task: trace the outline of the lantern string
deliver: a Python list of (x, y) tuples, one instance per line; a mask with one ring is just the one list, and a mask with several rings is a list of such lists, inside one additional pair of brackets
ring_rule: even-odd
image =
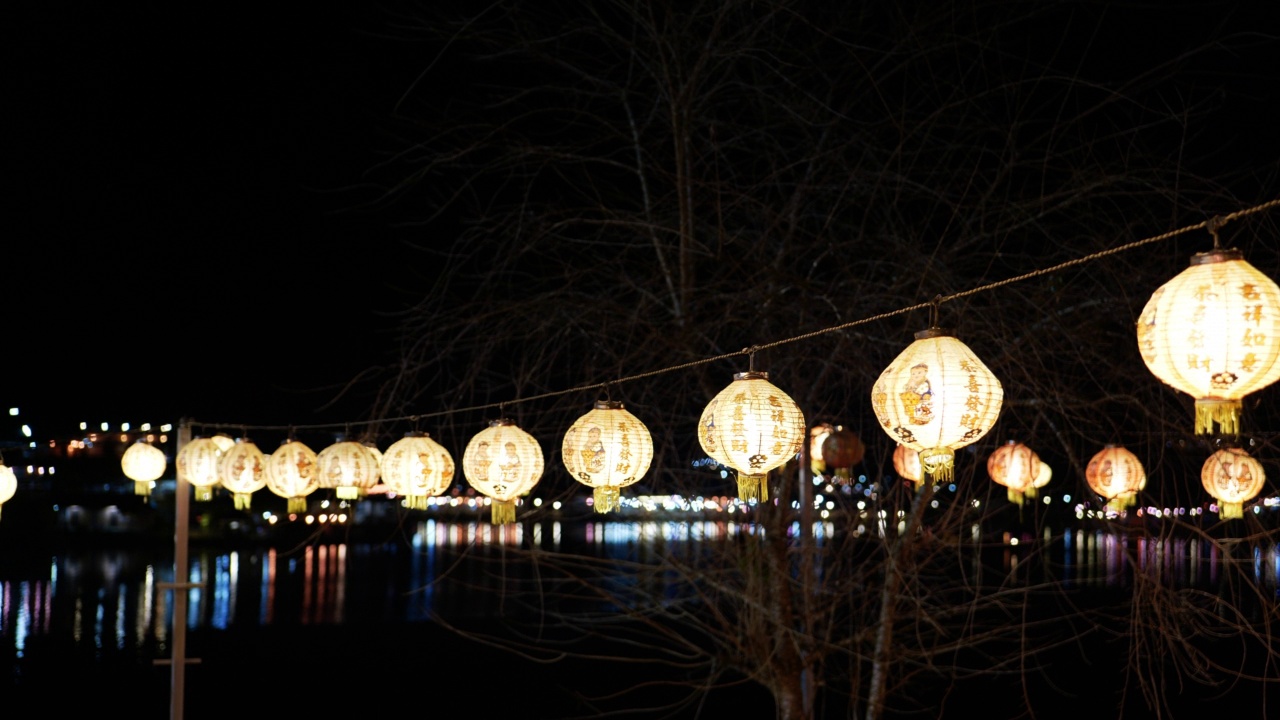
[(1218, 246), (1218, 229), (1231, 221), (1280, 206), (1280, 197), (1221, 216), (1215, 216), (1204, 221), (1093, 253), (1057, 264), (948, 295), (937, 295), (931, 300), (775, 341), (746, 347), (738, 351), (721, 354), (601, 382), (577, 386), (504, 401), (406, 416), (377, 418), (363, 421), (290, 426), (225, 424), (190, 421), (191, 426), (205, 428), (235, 427), (274, 430), (290, 428), (322, 429), (345, 426), (349, 429), (352, 424), (371, 425), (437, 417), (497, 408), (502, 416), (509, 404), (526, 403), (574, 393), (608, 390), (609, 386), (653, 377), (748, 355), (749, 370), (754, 370), (755, 353), (789, 344), (923, 310), (931, 310), (931, 322), (936, 323), (938, 308), (944, 303), (958, 300), (1078, 266), (1100, 259), (1197, 231), (1207, 230), (1214, 236), (1215, 250)]

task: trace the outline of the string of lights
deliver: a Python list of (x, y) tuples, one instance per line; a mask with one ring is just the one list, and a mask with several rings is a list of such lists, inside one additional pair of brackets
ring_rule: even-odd
[(359, 427), (378, 423), (413, 422), (429, 418), (495, 409), (503, 412), (508, 406), (548, 399), (566, 394), (605, 390), (613, 386), (654, 377), (743, 356), (752, 357), (758, 352), (814, 338), (822, 335), (876, 322), (909, 313), (927, 309), (935, 311), (943, 304), (1089, 263), (1107, 257), (1197, 231), (1207, 231), (1213, 236), (1215, 249), (1218, 245), (1218, 230), (1230, 222), (1280, 206), (1280, 197), (1269, 201), (1197, 223), (1086, 255), (1051, 266), (947, 295), (939, 295), (931, 300), (774, 341), (747, 347), (740, 350), (634, 374), (607, 381), (591, 383), (500, 402), (407, 415), (366, 420), (311, 424), (257, 425), (238, 423), (189, 421), (191, 426), (216, 430), (225, 429), (282, 431), (333, 429)]

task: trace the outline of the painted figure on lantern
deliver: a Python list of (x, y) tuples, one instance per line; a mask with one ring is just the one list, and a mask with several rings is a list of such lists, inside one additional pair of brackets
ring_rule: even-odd
[(920, 425), (928, 424), (933, 418), (932, 409), (932, 395), (930, 383), (927, 377), (928, 366), (921, 362), (911, 368), (906, 388), (900, 395), (904, 410), (909, 417), (911, 424)]
[(580, 452), (585, 471), (589, 473), (598, 473), (603, 471), (606, 458), (606, 452), (601, 437), (601, 428), (593, 426), (588, 429), (588, 439), (586, 445)]

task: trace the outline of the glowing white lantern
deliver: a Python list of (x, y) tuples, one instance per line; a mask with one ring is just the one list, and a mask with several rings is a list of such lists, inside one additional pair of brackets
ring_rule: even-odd
[(915, 333), (915, 339), (879, 376), (872, 389), (872, 407), (882, 427), (890, 437), (918, 452), (925, 477), (931, 481), (951, 481), (954, 470), (954, 451), (982, 438), (997, 421), (1003, 400), (1003, 390), (999, 381), (968, 347), (948, 331), (935, 327)]
[(287, 439), (266, 459), (266, 487), (274, 494), (287, 500), (287, 512), (295, 514), (305, 512), (307, 505), (307, 496), (319, 488), (319, 482), (317, 468), (317, 454), (307, 445), (295, 439)]
[(16, 475), (12, 469), (0, 463), (0, 507), (6, 502), (12, 498), (16, 492), (17, 486)]
[(1195, 398), (1195, 434), (1213, 434), (1215, 423), (1223, 434), (1237, 435), (1242, 398), (1275, 382), (1280, 376), (1280, 286), (1243, 259), (1239, 250), (1227, 249), (1195, 254), (1190, 266), (1156, 290), (1146, 304), (1137, 322), (1137, 341), (1144, 362), (1157, 379)]
[(142, 496), (149, 496), (156, 480), (162, 476), (167, 466), (167, 461), (163, 452), (158, 448), (143, 440), (139, 440), (129, 447), (121, 457), (121, 466), (125, 476), (134, 481), (135, 494)]
[(1041, 473), (1042, 463), (1037, 454), (1024, 444), (1011, 440), (1004, 445), (996, 449), (988, 458), (987, 464), (988, 472), (992, 480), (1008, 489), (1008, 499), (1018, 505), (1023, 505), (1025, 496), (1034, 492), (1034, 484)]
[(734, 374), (734, 380), (713, 398), (703, 414), (711, 413), (708, 422), (699, 433), (699, 439), (710, 438), (711, 444), (703, 443), (703, 449), (710, 456), (737, 471), (739, 499), (766, 501), (768, 497), (767, 473), (797, 456), (807, 435), (803, 413), (791, 397), (770, 382), (766, 372), (749, 371)]
[(179, 452), (175, 463), (178, 471), (179, 481), (185, 481), (193, 486), (195, 500), (200, 501), (212, 500), (213, 490), (220, 482), (219, 465), (223, 452), (220, 448), (218, 442), (212, 438), (198, 437), (186, 443)]
[(321, 488), (334, 489), (338, 499), (357, 500), (363, 497), (368, 489), (377, 484), (380, 474), (378, 458), (363, 443), (352, 440), (341, 440), (330, 445), (319, 452), (317, 457), (318, 477)]
[(637, 482), (648, 470), (653, 457), (652, 437), (647, 427), (618, 401), (602, 400), (595, 403), (592, 409), (575, 421), (566, 432), (562, 442), (562, 461), (572, 478), (593, 489), (593, 507), (597, 513), (605, 513), (619, 506), (621, 488)]
[(1136, 456), (1126, 448), (1113, 444), (1108, 444), (1091, 459), (1086, 468), (1086, 480), (1090, 487), (1099, 495), (1108, 500), (1107, 507), (1114, 511), (1119, 512), (1135, 505), (1137, 493), (1145, 487), (1146, 481), (1145, 470)]
[(468, 443), (463, 455), (463, 471), (466, 480), (474, 489), (491, 499), (491, 522), (498, 525), (514, 522), (516, 518), (516, 500), (531, 491), (540, 479), (544, 469), (544, 458), (537, 440), (507, 419), (499, 419), (490, 422), (489, 426), (475, 435)]
[(230, 449), (234, 445), (236, 441), (224, 432), (219, 432), (210, 438), (211, 440), (218, 449), (218, 451), (224, 453)]
[(1219, 515), (1223, 519), (1243, 518), (1243, 504), (1256, 497), (1265, 484), (1265, 474), (1261, 463), (1239, 448), (1226, 448), (1217, 451), (1208, 458), (1202, 469), (1201, 478), (1205, 490), (1220, 503)]
[(243, 437), (236, 440), (229, 450), (221, 454), (218, 467), (218, 475), (220, 484), (232, 493), (235, 509), (246, 510), (250, 508), (251, 495), (266, 486), (266, 456), (253, 441)]
[(381, 475), (388, 488), (404, 498), (404, 505), (412, 509), (427, 509), (428, 498), (441, 495), (452, 485), (455, 474), (455, 466), (452, 456), (446, 449), (423, 432), (408, 432), (404, 437), (391, 444), (381, 456)]
[(1045, 462), (1041, 461), (1037, 474), (1031, 487), (1024, 491), (1024, 495), (1029, 498), (1037, 497), (1039, 489), (1044, 487), (1048, 484), (1052, 477), (1052, 471), (1049, 465)]

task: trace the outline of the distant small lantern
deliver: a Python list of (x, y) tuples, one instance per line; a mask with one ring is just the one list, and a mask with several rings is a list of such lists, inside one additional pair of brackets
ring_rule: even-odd
[(411, 431), (388, 447), (381, 459), (381, 474), (383, 481), (389, 489), (404, 498), (404, 505), (410, 509), (423, 510), (428, 507), (428, 499), (443, 494), (452, 486), (455, 475), (455, 465), (451, 454), (425, 432)]
[(569, 473), (576, 481), (593, 489), (593, 507), (597, 513), (606, 513), (619, 507), (621, 488), (636, 483), (648, 470), (653, 457), (652, 437), (647, 427), (618, 401), (602, 400), (596, 402), (591, 410), (576, 420), (566, 432), (562, 442), (562, 460)]
[(463, 455), (463, 471), (466, 480), (473, 488), (491, 500), (491, 523), (497, 525), (516, 522), (516, 500), (533, 489), (543, 474), (544, 460), (542, 450), (536, 439), (507, 418), (492, 421), (469, 441)]
[(712, 436), (712, 445), (702, 444), (708, 456), (722, 455), (725, 464), (737, 471), (738, 496), (741, 500), (768, 501), (767, 473), (793, 459), (799, 453), (806, 438), (806, 425), (803, 413), (791, 397), (770, 382), (766, 372), (749, 371), (735, 374), (733, 381), (715, 396), (708, 407), (711, 414), (709, 425), (699, 432), (700, 441)]
[(1050, 466), (1042, 460), (1035, 478), (1031, 487), (1024, 491), (1025, 498), (1033, 498), (1037, 497), (1039, 490), (1047, 485), (1050, 481), (1052, 477), (1052, 470)]
[(1028, 494), (1034, 495), (1035, 482), (1041, 471), (1042, 463), (1037, 454), (1026, 445), (1016, 441), (1011, 440), (992, 452), (987, 461), (988, 474), (994, 482), (1007, 488), (1008, 499), (1019, 506), (1023, 505), (1024, 499)]
[(318, 479), (321, 488), (335, 490), (336, 497), (345, 500), (357, 500), (365, 496), (366, 491), (376, 485), (380, 476), (379, 459), (364, 444), (353, 440), (341, 440), (331, 444), (319, 452), (317, 456)]
[(1238, 435), (1242, 398), (1280, 380), (1280, 286), (1244, 260), (1240, 251), (1235, 249), (1218, 249), (1192, 256), (1191, 265), (1159, 288), (1150, 297), (1137, 322), (1137, 342), (1144, 362), (1157, 379), (1195, 398), (1195, 434), (1213, 434), (1216, 425), (1222, 434)]
[(121, 459), (121, 466), (125, 476), (134, 481), (135, 494), (140, 496), (149, 497), (155, 481), (162, 476), (167, 466), (167, 461), (163, 451), (144, 440), (139, 440), (126, 449)]
[(901, 478), (912, 481), (918, 486), (924, 482), (924, 473), (917, 451), (903, 444), (898, 444), (894, 451), (892, 460), (896, 472)]
[(1119, 512), (1135, 505), (1137, 493), (1145, 487), (1146, 481), (1145, 470), (1136, 456), (1125, 448), (1115, 444), (1106, 444), (1104, 449), (1093, 456), (1086, 468), (1086, 480), (1094, 492), (1107, 500), (1107, 508)]
[(1219, 516), (1223, 519), (1243, 518), (1243, 504), (1257, 496), (1265, 485), (1265, 474), (1261, 463), (1239, 448), (1224, 448), (1213, 453), (1203, 466), (1201, 476), (1204, 488), (1213, 497), (1218, 500), (1220, 505)]
[(225, 452), (232, 448), (236, 441), (224, 432), (218, 432), (210, 438), (214, 445), (218, 448), (219, 452)]
[(198, 437), (187, 442), (179, 452), (175, 462), (178, 473), (179, 482), (184, 481), (194, 487), (194, 500), (206, 502), (213, 498), (213, 489), (220, 483), (219, 464), (223, 452), (214, 438)]
[(822, 438), (817, 449), (819, 459), (824, 469), (831, 470), (839, 481), (848, 482), (852, 468), (861, 462), (865, 453), (865, 447), (858, 435), (840, 425), (834, 425)]
[(218, 474), (220, 484), (233, 494), (234, 508), (241, 510), (249, 510), (252, 494), (266, 486), (266, 456), (252, 440), (243, 437), (236, 440), (232, 447), (221, 455)]
[(918, 451), (926, 480), (947, 482), (953, 477), (955, 450), (973, 443), (985, 435), (997, 421), (1003, 400), (1002, 384), (972, 351), (949, 331), (934, 327), (915, 333), (915, 339), (882, 373), (874, 384), (872, 392), (872, 407), (883, 430), (896, 441)]
[(305, 512), (307, 507), (307, 497), (320, 487), (317, 469), (317, 454), (307, 445), (295, 439), (286, 439), (266, 460), (266, 487), (274, 494), (287, 500), (287, 513), (296, 514)]
[(13, 469), (0, 463), (0, 507), (15, 495), (17, 487), (17, 480)]

